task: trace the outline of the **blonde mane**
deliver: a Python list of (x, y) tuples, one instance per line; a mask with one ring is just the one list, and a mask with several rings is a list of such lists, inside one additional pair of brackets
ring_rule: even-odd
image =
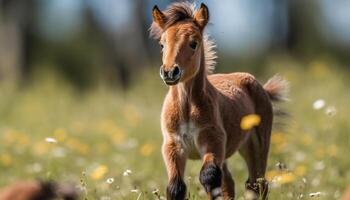
[[(194, 15), (196, 11), (196, 7), (195, 3), (183, 2), (177, 2), (170, 4), (163, 13), (166, 18), (166, 23), (163, 29), (153, 22), (149, 30), (150, 32), (150, 36), (155, 39), (159, 39), (164, 31), (171, 26), (181, 21), (194, 21)], [(215, 70), (216, 62), (217, 55), (215, 50), (216, 46), (215, 42), (209, 38), (208, 34), (203, 34), (203, 39), (204, 53), (206, 70), (210, 75)]]

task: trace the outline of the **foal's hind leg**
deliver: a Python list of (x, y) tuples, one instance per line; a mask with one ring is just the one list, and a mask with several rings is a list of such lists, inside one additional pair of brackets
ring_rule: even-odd
[(249, 177), (246, 183), (246, 189), (254, 192), (261, 199), (266, 200), (268, 193), (268, 183), (265, 179), (265, 175), (268, 157), (270, 142), (271, 133), (273, 120), (273, 110), (270, 98), (265, 90), (254, 78), (250, 77), (245, 80), (246, 85), (250, 95), (255, 105), (255, 113), (261, 117), (261, 122), (258, 126), (251, 130), (251, 134), (246, 142), (239, 150), (240, 153), (245, 160), (247, 164), (249, 172)]
[(231, 174), (228, 169), (226, 161), (223, 165), (223, 169), (222, 170), (223, 174), (222, 179), (222, 184), (221, 189), (222, 187), (222, 192), (224, 199), (225, 200), (233, 200), (235, 196), (235, 186), (234, 181), (232, 178)]
[(253, 191), (257, 195), (256, 198), (257, 200), (259, 196), (264, 200), (267, 200), (268, 188), (268, 184), (265, 179), (265, 175), (267, 163), (268, 155), (270, 140), (271, 128), (265, 127), (264, 126), (265, 130), (259, 129), (258, 127), (252, 132), (251, 136), (241, 148), (239, 152), (246, 162), (248, 167), (249, 173), (249, 177), (246, 183), (246, 190)]

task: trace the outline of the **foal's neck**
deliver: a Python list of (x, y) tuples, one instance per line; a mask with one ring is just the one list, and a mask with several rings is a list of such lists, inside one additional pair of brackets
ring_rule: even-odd
[(206, 65), (204, 57), (204, 51), (201, 56), (201, 62), (199, 70), (195, 76), (189, 80), (185, 82), (180, 83), (175, 86), (171, 87), (171, 91), (174, 97), (177, 101), (179, 105), (179, 110), (182, 116), (183, 120), (189, 121), (189, 117), (191, 109), (191, 106), (200, 106), (201, 102), (207, 98), (208, 98), (208, 93), (210, 90), (210, 86), (211, 86), (207, 77)]
[(188, 100), (191, 101), (195, 100), (196, 98), (200, 98), (206, 90), (206, 88), (208, 85), (208, 81), (205, 67), (203, 62), (203, 65), (202, 63), (198, 72), (194, 77), (187, 81), (179, 84), (177, 85), (177, 89), (179, 93), (186, 93), (187, 95)]

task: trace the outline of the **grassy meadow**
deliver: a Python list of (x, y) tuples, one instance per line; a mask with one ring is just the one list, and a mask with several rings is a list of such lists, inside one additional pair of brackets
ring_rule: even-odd
[[(9, 83), (1, 83), (0, 91), (0, 187), (16, 181), (36, 178), (74, 183), (81, 192), (83, 199), (98, 199), (102, 200), (117, 199), (163, 199), (167, 178), (160, 151), (162, 139), (159, 124), (159, 118), (162, 101), (167, 89), (158, 76), (158, 68), (146, 73), (143, 78), (134, 83), (127, 92), (107, 87), (102, 83), (87, 92), (78, 92), (63, 79), (50, 73), (38, 73), (31, 84), (24, 87), (18, 87)], [(271, 183), (270, 200), (287, 199), (339, 199), (343, 191), (350, 182), (350, 159), (349, 155), (350, 139), (350, 107), (349, 72), (340, 69), (334, 61), (321, 59), (302, 64), (290, 59), (272, 59), (267, 65), (266, 73), (257, 77), (262, 83), (277, 72), (291, 82), (290, 101), (283, 105), (290, 112), (291, 117), (284, 121), (285, 125), (283, 129), (276, 129), (273, 134), (267, 176)], [(188, 186), (189, 200), (205, 199), (205, 194), (198, 181), (198, 175), (201, 165), (200, 161), (188, 161), (185, 180)], [(246, 163), (236, 154), (230, 160), (229, 165), (236, 182), (237, 199), (243, 199), (244, 183), (247, 178)]]

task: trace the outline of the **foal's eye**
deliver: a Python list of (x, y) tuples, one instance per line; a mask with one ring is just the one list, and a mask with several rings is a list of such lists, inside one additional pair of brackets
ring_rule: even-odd
[(189, 42), (191, 43), (189, 44), (192, 49), (195, 50), (197, 46), (198, 43), (195, 41), (191, 41), (193, 42)]
[(164, 45), (162, 44), (160, 44), (161, 49), (165, 48), (164, 47)]

